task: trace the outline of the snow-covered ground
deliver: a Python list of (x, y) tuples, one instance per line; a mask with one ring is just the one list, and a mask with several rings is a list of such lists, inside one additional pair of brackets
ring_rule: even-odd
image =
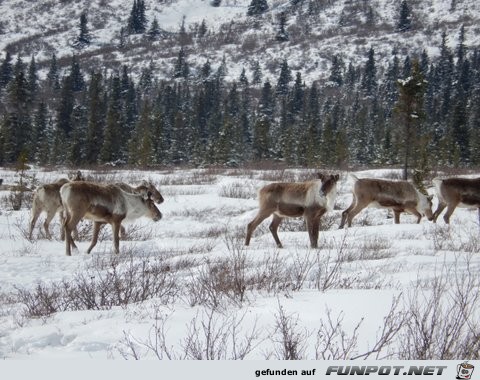
[[(375, 50), (377, 67), (385, 69), (392, 58), (392, 51), (396, 50), (401, 62), (407, 54), (419, 56), (425, 49), (431, 59), (438, 58), (442, 32), (448, 33), (447, 45), (454, 51), (458, 45), (460, 26), (465, 26), (465, 46), (472, 51), (479, 46), (478, 20), (480, 12), (480, 3), (475, 0), (429, 0), (413, 2), (412, 7), (414, 30), (406, 33), (399, 33), (394, 29), (398, 19), (399, 2), (395, 0), (371, 0), (362, 2), (342, 1), (319, 1), (321, 11), (315, 19), (306, 19), (305, 10), (289, 12), (287, 29), (290, 35), (290, 41), (282, 44), (272, 42), (277, 31), (279, 14), (291, 5), (290, 0), (268, 0), (269, 10), (256, 25), (246, 13), (251, 0), (224, 0), (219, 7), (212, 7), (209, 0), (169, 0), (160, 2), (146, 1), (147, 29), (155, 17), (161, 29), (169, 33), (178, 33), (183, 21), (188, 32), (194, 30), (205, 20), (208, 31), (221, 34), (234, 33), (233, 42), (221, 43), (218, 36), (199, 46), (197, 42), (187, 46), (188, 60), (194, 75), (208, 59), (216, 70), (224, 57), (227, 62), (227, 81), (237, 81), (243, 68), (249, 76), (253, 61), (259, 61), (264, 75), (263, 80), (274, 80), (278, 78), (280, 64), (286, 57), (292, 70), (301, 72), (306, 83), (328, 79), (333, 55), (342, 58), (346, 65), (366, 61), (370, 47)], [(33, 55), (38, 65), (41, 79), (46, 76), (51, 58), (54, 53), (59, 61), (67, 59), (61, 66), (69, 66), (71, 55), (82, 54), (82, 68), (97, 66), (102, 69), (117, 70), (123, 65), (130, 66), (133, 76), (138, 77), (142, 69), (154, 63), (155, 75), (160, 79), (170, 78), (179, 50), (177, 43), (157, 41), (148, 50), (142, 45), (135, 45), (143, 39), (139, 34), (127, 38), (133, 44), (126, 51), (118, 49), (121, 27), (125, 28), (133, 5), (132, 0), (96, 0), (56, 1), (2, 0), (0, 4), (0, 13), (4, 16), (0, 21), (0, 59), (4, 59), (6, 50), (28, 62)], [(86, 13), (92, 43), (80, 52), (74, 47), (79, 33), (80, 15)], [(373, 10), (375, 25), (371, 26), (365, 21), (368, 7)], [(347, 18), (348, 25), (340, 26), (341, 17)]]
[[(433, 300), (442, 301), (436, 317), (439, 323), (452, 316), (461, 293), (466, 304), (456, 309), (468, 311), (468, 328), (478, 330), (478, 279), (480, 239), (477, 210), (456, 209), (449, 228), (440, 218), (436, 225), (424, 219), (417, 225), (413, 216), (401, 215), (401, 225), (395, 225), (386, 210), (366, 209), (356, 217), (351, 228), (338, 230), (341, 213), (351, 202), (351, 184), (346, 173), (341, 173), (335, 210), (325, 216), (318, 249), (310, 249), (308, 236), (301, 220), (286, 221), (280, 228), (279, 236), (285, 248), (277, 250), (266, 221), (255, 231), (250, 247), (243, 246), (246, 226), (257, 212), (256, 191), (267, 182), (314, 179), (314, 172), (305, 170), (191, 170), (83, 172), (94, 180), (122, 181), (135, 184), (146, 178), (158, 186), (166, 201), (158, 207), (164, 215), (159, 222), (141, 219), (127, 226), (127, 239), (120, 242), (120, 255), (113, 254), (110, 227), (103, 229), (101, 240), (89, 256), (85, 252), (89, 243), (90, 221), (81, 222), (79, 249), (69, 257), (65, 256), (65, 244), (59, 239), (60, 227), (57, 216), (50, 226), (56, 240), (46, 240), (41, 229), (43, 217), (37, 222), (32, 241), (28, 239), (29, 201), (18, 212), (11, 209), (7, 187), (19, 179), (14, 171), (2, 169), (0, 175), (4, 179), (0, 199), (0, 358), (110, 358), (135, 357), (248, 359), (285, 358), (283, 341), (297, 342), (295, 350), (299, 358), (353, 358), (375, 350), (386, 326), (396, 333), (369, 358), (408, 358), (401, 346), (414, 336), (407, 331), (414, 326), (411, 315), (430, 315), (426, 306)], [(127, 297), (128, 289), (151, 289), (160, 284), (160, 288), (154, 296), (124, 304), (114, 298)], [(32, 169), (26, 174), (35, 175), (36, 183), (47, 183), (66, 176), (67, 172)], [(398, 178), (394, 170), (374, 170), (354, 173), (359, 177)], [(97, 295), (89, 309), (79, 300), (87, 300), (95, 290)], [(436, 348), (431, 349), (426, 358), (438, 358)], [(469, 330), (465, 325), (458, 336), (468, 336)], [(52, 313), (44, 312), (47, 305), (55, 309)], [(325, 343), (330, 333), (332, 343)], [(111, 287), (116, 280), (124, 282)]]

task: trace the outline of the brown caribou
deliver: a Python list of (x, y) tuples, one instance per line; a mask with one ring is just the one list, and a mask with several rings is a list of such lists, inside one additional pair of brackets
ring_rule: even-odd
[(372, 179), (368, 178), (358, 179), (355, 175), (350, 174), (354, 181), (353, 194), (353, 199), (351, 204), (342, 214), (342, 218), (339, 228), (343, 228), (346, 221), (350, 228), (353, 218), (366, 207), (374, 207), (387, 208), (393, 210), (394, 214), (394, 222), (399, 225), (401, 212), (406, 212), (417, 216), (417, 223), (419, 223), (424, 214), (430, 221), (434, 218), (431, 210), (433, 197), (420, 192), (413, 184), (407, 181), (393, 181), (381, 179)]
[[(64, 240), (64, 232), (63, 223), (64, 225), (63, 208), (59, 191), (62, 186), (69, 181), (68, 179), (63, 178), (53, 183), (41, 185), (36, 189), (32, 204), (31, 218), (30, 223), (29, 238), (32, 239), (32, 233), (39, 216), (45, 211), (47, 215), (43, 225), (48, 239), (52, 239), (49, 229), (50, 222), (57, 213), (59, 213), (61, 224), (61, 240)], [(115, 183), (115, 185), (127, 192), (134, 194), (139, 194), (147, 198), (147, 194), (150, 193), (152, 198), (156, 203), (161, 204), (164, 200), (161, 194), (153, 184), (149, 181), (143, 180), (140, 185), (134, 187), (122, 182)], [(71, 181), (85, 180), (79, 170), (70, 180)], [(123, 238), (126, 234), (125, 229), (122, 225), (120, 233)], [(74, 232), (77, 235), (76, 229)]]
[(113, 236), (113, 242), (115, 253), (119, 253), (119, 232), (122, 221), (127, 220), (132, 220), (144, 216), (156, 221), (160, 220), (162, 216), (148, 192), (146, 200), (142, 195), (128, 193), (122, 190), (118, 186), (112, 185), (104, 185), (81, 181), (67, 183), (61, 187), (60, 194), (66, 215), (64, 226), (66, 239), (66, 254), (71, 256), (71, 248), (77, 249), (72, 236), (72, 231), (82, 218), (90, 219), (94, 221), (94, 228), (92, 241), (86, 253), (90, 253), (97, 243), (100, 228), (103, 224), (108, 223), (112, 226)]
[(478, 208), (478, 213), (479, 221), (480, 223), (480, 178), (448, 178), (444, 179), (436, 178), (432, 180), (439, 200), (438, 206), (433, 216), (433, 221), (435, 222), (446, 206), (447, 210), (443, 218), (445, 223), (449, 224), (450, 218), (456, 207), (473, 208)]
[[(77, 173), (69, 179), (64, 178), (60, 179), (53, 183), (40, 185), (35, 191), (32, 203), (31, 217), (30, 221), (29, 238), (31, 241), (34, 227), (38, 218), (42, 212), (46, 212), (47, 215), (43, 225), (47, 239), (52, 239), (49, 229), (50, 222), (57, 213), (59, 213), (61, 221), (61, 225), (63, 225), (64, 220), (62, 212), (63, 208), (61, 202), (59, 190), (66, 183), (70, 181), (78, 181), (83, 180), (83, 174), (78, 170)], [(64, 240), (64, 231), (62, 227), (61, 232), (61, 239)]]
[(310, 241), (311, 248), (317, 248), (318, 244), (319, 226), (321, 216), (328, 210), (333, 209), (337, 191), (336, 186), (339, 179), (339, 175), (327, 175), (319, 173), (318, 176), (319, 180), (295, 183), (274, 183), (267, 185), (260, 189), (258, 194), (259, 204), (259, 210), (255, 218), (248, 224), (245, 245), (249, 245), (252, 234), (261, 222), (273, 214), (273, 218), (269, 228), (278, 247), (282, 249), (282, 244), (279, 239), (277, 232), (279, 225), (285, 217), (303, 217), (306, 222)]

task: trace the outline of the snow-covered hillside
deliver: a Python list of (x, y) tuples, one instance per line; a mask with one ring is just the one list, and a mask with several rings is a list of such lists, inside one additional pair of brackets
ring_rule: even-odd
[[(390, 58), (392, 50), (420, 54), (424, 49), (432, 57), (438, 55), (442, 32), (446, 31), (451, 48), (456, 46), (460, 26), (465, 24), (465, 44), (469, 47), (480, 46), (479, 32), (480, 2), (473, 0), (441, 0), (409, 1), (412, 11), (413, 29), (402, 34), (394, 30), (398, 19), (399, 2), (395, 0), (369, 0), (359, 1), (329, 0), (301, 1), (294, 8), (289, 0), (269, 0), (269, 12), (256, 18), (246, 16), (250, 0), (223, 0), (219, 7), (212, 7), (209, 0), (186, 0), (146, 1), (146, 16), (149, 24), (156, 18), (161, 29), (170, 35), (155, 42), (146, 43), (141, 35), (128, 36), (126, 49), (118, 49), (121, 28), (126, 27), (133, 0), (74, 0), (33, 2), (25, 0), (5, 0), (0, 3), (1, 20), (0, 25), (0, 51), (20, 54), (27, 62), (33, 54), (38, 63), (49, 61), (54, 53), (60, 58), (77, 54), (88, 60), (92, 66), (116, 69), (123, 64), (130, 65), (134, 73), (153, 62), (156, 76), (170, 78), (173, 63), (179, 52), (179, 43), (170, 33), (177, 34), (184, 19), (187, 33), (194, 33), (204, 19), (209, 32), (202, 41), (195, 39), (187, 44), (188, 60), (197, 71), (207, 59), (217, 64), (225, 57), (230, 79), (238, 79), (243, 68), (249, 69), (254, 61), (259, 61), (267, 75), (277, 76), (280, 62), (286, 57), (291, 68), (300, 71), (307, 82), (325, 78), (333, 55), (340, 55), (344, 62), (365, 60), (370, 46), (376, 50), (378, 63), (384, 63)], [(87, 12), (88, 27), (92, 37), (91, 45), (79, 51), (72, 47), (79, 32), (80, 14)], [(282, 43), (274, 41), (281, 11), (288, 14), (287, 23), (290, 40)], [(304, 17), (312, 3), (320, 10), (314, 18)]]
[[(308, 236), (300, 220), (285, 221), (279, 234), (285, 248), (277, 249), (265, 221), (256, 231), (248, 249), (243, 244), (246, 225), (257, 212), (256, 190), (270, 181), (287, 181), (311, 178), (315, 172), (306, 170), (208, 170), (84, 172), (95, 179), (135, 183), (149, 177), (162, 192), (165, 202), (159, 206), (164, 218), (156, 224), (146, 219), (127, 226), (127, 239), (120, 242), (121, 255), (113, 255), (110, 229), (105, 228), (101, 240), (90, 256), (85, 254), (90, 236), (90, 222), (82, 222), (80, 251), (67, 258), (63, 241), (44, 239), (40, 219), (32, 240), (28, 239), (29, 208), (27, 203), (19, 212), (10, 210), (8, 190), (1, 191), (0, 241), (0, 358), (108, 358), (135, 357), (246, 359), (286, 358), (290, 355), (306, 359), (346, 359), (355, 357), (417, 359), (477, 358), (478, 349), (468, 344), (479, 330), (478, 270), (480, 265), (477, 211), (456, 209), (449, 228), (440, 219), (437, 225), (424, 220), (417, 225), (413, 216), (401, 215), (401, 224), (395, 225), (385, 210), (367, 209), (358, 215), (350, 229), (338, 230), (340, 214), (351, 201), (351, 185), (345, 172), (341, 174), (335, 210), (324, 217), (318, 250), (309, 249)], [(39, 182), (49, 182), (63, 176), (65, 172), (32, 170)], [(396, 177), (400, 174), (392, 170), (356, 172), (357, 177)], [(3, 169), (4, 186), (15, 183), (16, 173)], [(296, 345), (295, 353), (281, 349), (288, 340)], [(52, 224), (54, 236), (59, 237), (59, 224), (57, 218)], [(207, 343), (206, 334), (213, 334), (218, 338)]]

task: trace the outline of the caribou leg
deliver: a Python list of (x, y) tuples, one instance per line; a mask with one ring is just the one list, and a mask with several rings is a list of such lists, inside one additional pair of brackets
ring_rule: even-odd
[(97, 243), (100, 229), (104, 223), (100, 222), (94, 221), (93, 226), (93, 231), (92, 240), (90, 245), (87, 251), (87, 254), (90, 254), (91, 250), (94, 248)]
[(255, 218), (248, 224), (247, 229), (247, 233), (245, 243), (246, 246), (248, 246), (250, 242), (252, 234), (261, 222), (272, 214), (272, 212), (259, 211)]
[(269, 229), (271, 232), (276, 243), (278, 248), (283, 248), (282, 244), (280, 241), (277, 233), (279, 225), (280, 225), (283, 219), (283, 218), (275, 214), (273, 214), (273, 218), (271, 223), (269, 227)]

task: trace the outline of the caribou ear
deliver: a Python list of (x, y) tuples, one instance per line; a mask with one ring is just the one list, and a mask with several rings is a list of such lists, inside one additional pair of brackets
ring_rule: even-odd
[(322, 173), (318, 172), (317, 174), (317, 178), (323, 181), (325, 180), (325, 175)]

